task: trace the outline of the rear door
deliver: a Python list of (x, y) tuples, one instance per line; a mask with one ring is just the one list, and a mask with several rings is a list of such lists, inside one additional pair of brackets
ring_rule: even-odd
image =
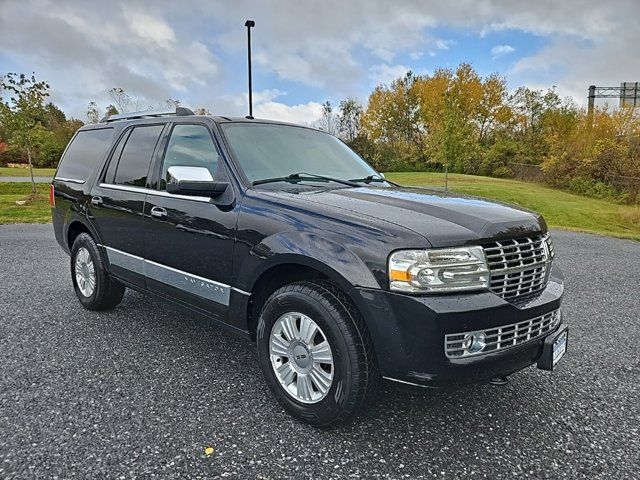
[(117, 276), (142, 288), (145, 284), (143, 269), (143, 216), (149, 168), (161, 134), (165, 124), (154, 125), (138, 125), (130, 127), (123, 132), (112, 155), (100, 182), (92, 189), (89, 210), (108, 257), (112, 273)]
[(148, 289), (188, 304), (217, 319), (224, 320), (229, 302), (231, 286), (233, 248), (238, 209), (234, 201), (233, 187), (229, 183), (227, 193), (218, 199), (173, 195), (166, 191), (167, 169), (172, 166), (204, 167), (208, 169), (213, 179), (219, 181), (229, 181), (228, 173), (208, 125), (194, 122), (173, 124), (166, 143), (165, 152), (157, 167), (156, 192), (149, 192), (145, 206), (145, 269)]

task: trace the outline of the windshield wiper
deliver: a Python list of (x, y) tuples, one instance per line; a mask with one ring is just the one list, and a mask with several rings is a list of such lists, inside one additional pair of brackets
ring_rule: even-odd
[(262, 179), (251, 182), (254, 186), (268, 183), (281, 182), (288, 182), (321, 180), (327, 182), (333, 182), (358, 188), (359, 184), (353, 181), (340, 179), (327, 176), (320, 175), (303, 172), (299, 172), (297, 173), (293, 173), (286, 176)]
[(368, 175), (367, 177), (356, 179), (350, 179), (349, 181), (353, 182), (366, 183), (378, 182), (382, 183), (385, 182), (395, 186), (400, 186), (400, 185), (387, 179), (383, 177), (379, 174), (371, 174), (373, 175)]

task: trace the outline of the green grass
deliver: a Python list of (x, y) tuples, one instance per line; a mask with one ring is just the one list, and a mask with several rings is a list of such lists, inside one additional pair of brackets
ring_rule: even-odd
[[(542, 214), (550, 227), (640, 240), (640, 206), (621, 205), (608, 201), (581, 196), (533, 183), (469, 175), (449, 174), (449, 190), (456, 192), (487, 198), (518, 205)], [(443, 173), (421, 172), (392, 172), (385, 175), (391, 180), (404, 185), (444, 187), (445, 177)]]
[(31, 184), (20, 182), (8, 182), (6, 183), (0, 183), (0, 224), (15, 223), (43, 223), (51, 221), (51, 213), (48, 201), (49, 184), (36, 184), (36, 189), (38, 196), (32, 203), (24, 205), (18, 205), (14, 202), (18, 200), (24, 200), (31, 192)]
[[(30, 177), (30, 172), (28, 168), (0, 167), (0, 177), (4, 176), (17, 177)], [(55, 170), (54, 168), (34, 168), (33, 170), (34, 176), (53, 177)]]

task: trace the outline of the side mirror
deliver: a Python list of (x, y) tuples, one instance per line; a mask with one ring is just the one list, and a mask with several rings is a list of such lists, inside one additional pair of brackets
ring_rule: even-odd
[(225, 192), (228, 187), (228, 182), (216, 182), (207, 168), (202, 167), (180, 166), (171, 166), (168, 170), (168, 178), (166, 188), (168, 193), (175, 194), (193, 196), (201, 196), (215, 198), (220, 196)]

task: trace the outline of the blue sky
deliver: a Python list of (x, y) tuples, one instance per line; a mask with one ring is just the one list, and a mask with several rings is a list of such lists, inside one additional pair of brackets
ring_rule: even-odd
[(506, 77), (511, 88), (523, 85), (543, 89), (556, 86), (558, 92), (584, 105), (588, 85), (617, 85), (622, 81), (640, 81), (640, 62), (629, 53), (629, 46), (640, 44), (640, 2), (629, 0), (603, 2), (580, 0), (524, 2), (462, 0), (448, 3), (432, 1), (381, 2), (360, 0), (290, 1), (140, 1), (89, 2), (78, 0), (2, 0), (0, 11), (0, 71), (34, 72), (52, 85), (52, 98), (67, 114), (84, 119), (87, 103), (95, 100), (104, 109), (111, 101), (107, 92), (112, 87), (125, 87), (141, 108), (156, 107), (170, 96), (193, 108), (206, 107), (217, 114), (240, 115), (246, 113), (246, 18), (253, 18), (257, 25), (253, 32), (255, 113), (259, 116), (311, 124), (319, 115), (322, 101), (354, 97), (365, 104), (369, 93), (378, 83), (387, 83), (410, 69), (418, 74), (429, 74), (437, 67), (454, 68), (462, 62), (471, 63), (482, 76), (497, 72)]

